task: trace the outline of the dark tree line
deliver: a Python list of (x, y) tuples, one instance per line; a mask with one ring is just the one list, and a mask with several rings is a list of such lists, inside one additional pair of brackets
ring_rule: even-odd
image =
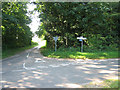
[(95, 3), (89, 2), (48, 2), (45, 2), (41, 3), (36, 3), (37, 5), (36, 11), (37, 9), (40, 13), (40, 18), (42, 23), (40, 27), (38, 32), (35, 32), (40, 36), (45, 35), (45, 39), (47, 39), (48, 46), (54, 46), (53, 36), (58, 36), (60, 37), (58, 41), (58, 46), (74, 47), (78, 47), (79, 46), (79, 42), (76, 38), (79, 36), (83, 36), (87, 38), (87, 41), (83, 42), (85, 43), (85, 48), (95, 49), (97, 50), (114, 49), (118, 48), (120, 43), (119, 38), (119, 34), (118, 36), (119, 30), (119, 24), (118, 20), (120, 20), (120, 3), (118, 2), (114, 3), (114, 2), (109, 3), (105, 2), (104, 3), (98, 2), (93, 2)]
[(26, 4), (28, 3), (20, 2), (14, 2), (16, 3), (10, 2), (2, 2), (2, 44), (3, 48), (6, 47), (10, 48), (23, 47), (31, 44), (32, 35), (32, 31), (31, 33), (30, 29), (27, 24), (31, 23), (31, 19), (26, 15), (27, 11), (27, 7)]

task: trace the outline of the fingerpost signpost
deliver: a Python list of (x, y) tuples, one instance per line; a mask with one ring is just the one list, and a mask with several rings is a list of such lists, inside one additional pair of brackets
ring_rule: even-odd
[(88, 38), (84, 38), (82, 35), (81, 37), (77, 37), (77, 40), (78, 38), (80, 42), (81, 40), (81, 52), (83, 52), (83, 40), (86, 40)]
[(57, 43), (58, 37), (53, 37), (53, 38), (55, 42), (55, 52), (57, 49)]

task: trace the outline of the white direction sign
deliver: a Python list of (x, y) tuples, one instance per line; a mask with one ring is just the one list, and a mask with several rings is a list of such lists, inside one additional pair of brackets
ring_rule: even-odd
[(81, 37), (77, 37), (77, 40), (78, 38), (80, 42), (81, 40), (81, 52), (83, 52), (83, 40), (87, 39), (88, 38), (84, 38), (82, 35)]
[(84, 40), (88, 38), (83, 38), (83, 36), (79, 37), (77, 37), (77, 39), (81, 39)]
[(53, 38), (55, 41), (55, 43), (58, 39), (58, 37), (53, 37)]

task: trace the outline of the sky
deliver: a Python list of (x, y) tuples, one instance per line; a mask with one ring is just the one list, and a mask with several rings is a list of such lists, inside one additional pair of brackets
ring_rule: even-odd
[[(38, 30), (40, 23), (40, 18), (38, 18), (39, 14), (37, 11), (32, 14), (27, 14), (32, 20), (32, 21), (29, 25), (29, 26), (31, 30), (34, 34), (35, 35), (32, 39), (32, 41), (37, 42), (39, 42), (40, 38), (38, 38), (38, 36), (34, 33)], [(36, 5), (32, 4), (27, 4), (27, 9), (28, 7), (27, 11), (30, 12), (28, 11), (33, 11), (34, 9), (35, 7), (36, 9)]]
[[(30, 14), (26, 14), (31, 17), (29, 18), (32, 18), (32, 23), (28, 26), (30, 27), (32, 32), (35, 33), (35, 31), (37, 31), (40, 24), (40, 19), (38, 18), (39, 14), (37, 11), (35, 12), (34, 13), (29, 15)], [(31, 4), (27, 4), (28, 9), (26, 10), (31, 11), (33, 11), (36, 6), (37, 5)]]

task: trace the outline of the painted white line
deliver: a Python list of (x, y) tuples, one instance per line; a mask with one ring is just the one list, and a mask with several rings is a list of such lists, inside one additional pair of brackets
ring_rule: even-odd
[(12, 72), (19, 72), (24, 70), (12, 70)]
[(51, 67), (61, 67), (58, 65), (48, 65)]
[(84, 62), (86, 60), (77, 59), (79, 60), (75, 60), (78, 62)]
[(23, 68), (27, 68), (25, 66), (25, 63), (23, 63)]
[(74, 62), (71, 62), (67, 64), (71, 65), (75, 65), (79, 63)]
[(1, 74), (5, 72), (0, 72), (0, 74)]
[(23, 63), (23, 68), (27, 70), (32, 70), (37, 68), (27, 67), (26, 68), (25, 63)]
[(46, 66), (36, 66), (39, 68), (49, 68)]
[(26, 56), (28, 59), (29, 55), (29, 52), (28, 55)]
[(36, 60), (35, 63), (41, 62), (45, 62), (47, 61), (41, 60)]
[(31, 68), (33, 67), (29, 68), (28, 67), (24, 69), (28, 70), (32, 70), (37, 68)]
[(68, 64), (59, 64), (62, 66), (66, 66), (70, 64)]

